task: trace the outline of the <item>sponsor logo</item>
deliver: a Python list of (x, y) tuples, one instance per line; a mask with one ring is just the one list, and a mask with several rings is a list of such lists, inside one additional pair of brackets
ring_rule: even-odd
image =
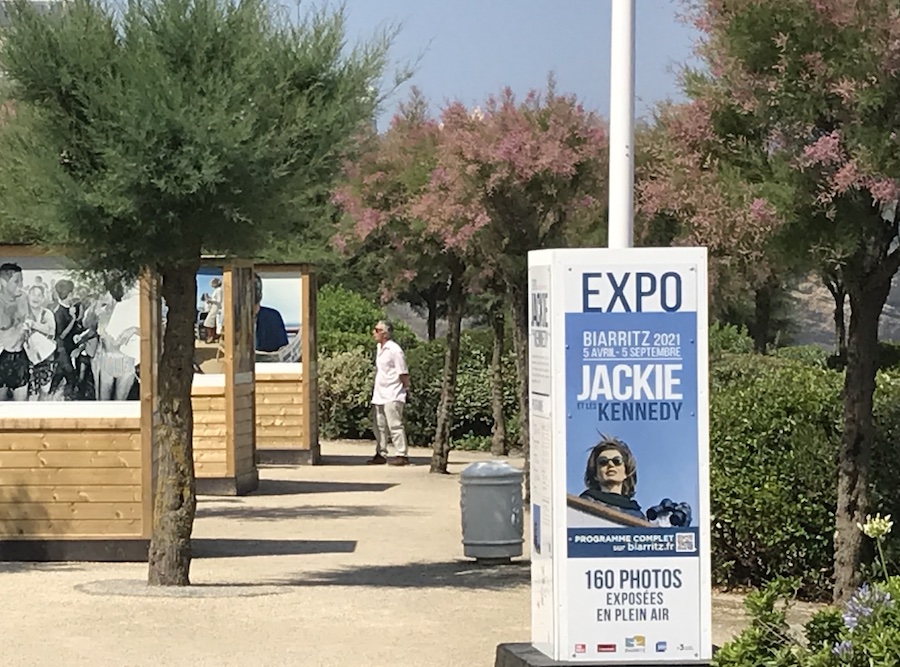
[(617, 650), (617, 644), (606, 643), (608, 644), (597, 644), (597, 653), (615, 653)]
[(660, 641), (655, 644), (655, 649), (657, 653), (663, 653), (667, 651), (667, 642), (663, 641)]
[(577, 654), (582, 654), (586, 653), (586, 645), (584, 644), (575, 644), (574, 651)]
[(646, 649), (646, 637), (642, 635), (637, 635), (630, 637), (626, 637), (625, 642), (625, 652), (644, 652)]

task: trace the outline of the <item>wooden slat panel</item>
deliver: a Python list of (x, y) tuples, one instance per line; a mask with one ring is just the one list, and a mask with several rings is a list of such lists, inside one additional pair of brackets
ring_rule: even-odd
[(119, 451), (136, 451), (141, 449), (141, 432), (125, 432), (117, 433), (90, 431), (75, 432), (71, 431), (51, 431), (45, 432), (37, 431), (35, 432), (7, 433), (0, 434), (0, 460), (4, 451), (36, 451), (51, 450), (66, 451), (83, 450), (102, 451), (106, 450)]
[(141, 462), (141, 456), (139, 451), (114, 452), (104, 451), (7, 451), (0, 454), (0, 469), (67, 468), (140, 468)]
[(302, 381), (302, 372), (272, 373), (256, 372), (257, 390), (263, 385), (286, 383), (298, 383)]
[(141, 517), (141, 502), (122, 503), (106, 503), (84, 502), (62, 503), (57, 502), (43, 503), (33, 502), (31, 503), (0, 503), (0, 523), (4, 524), (8, 521), (35, 520), (57, 520), (62, 519), (89, 520), (106, 519), (104, 520), (137, 519)]
[(192, 406), (195, 412), (217, 412), (225, 410), (225, 402), (224, 395), (217, 397), (194, 397), (192, 400)]
[(193, 386), (191, 392), (194, 401), (201, 400), (208, 400), (209, 397), (224, 397), (225, 393), (225, 387), (224, 384), (220, 386)]
[(302, 406), (303, 400), (299, 394), (272, 394), (258, 397), (256, 403), (257, 409), (263, 409), (269, 406), (277, 407), (294, 405), (298, 406)]
[(264, 395), (286, 393), (298, 393), (302, 395), (303, 389), (301, 384), (295, 383), (274, 383), (256, 387), (256, 395)]
[(308, 449), (303, 446), (302, 434), (294, 437), (275, 437), (257, 438), (257, 449)]
[(195, 438), (192, 444), (195, 452), (209, 450), (225, 450), (225, 438), (201, 438), (199, 439)]
[(64, 486), (47, 486), (32, 485), (21, 487), (17, 486), (7, 487), (0, 487), (0, 500), (7, 502), (35, 502), (122, 503), (137, 502), (141, 500), (142, 495), (140, 486), (84, 486), (80, 485)]
[(4, 522), (4, 536), (13, 537), (20, 535), (69, 536), (80, 535), (91, 536), (124, 537), (139, 536), (141, 529), (141, 521), (137, 519), (109, 520), (71, 520), (61, 519), (57, 520), (46, 519), (42, 520), (17, 520)]
[(195, 464), (196, 476), (199, 477), (222, 477), (226, 476), (226, 465), (224, 462), (220, 463), (206, 463), (200, 462)]
[(81, 431), (86, 430), (109, 431), (135, 431), (140, 432), (140, 418), (44, 418), (22, 417), (4, 417), (0, 422), (0, 433), (22, 431), (26, 432), (43, 431)]
[(198, 439), (204, 438), (213, 439), (221, 438), (224, 439), (227, 430), (225, 424), (223, 423), (219, 425), (211, 424), (195, 424), (193, 433), (195, 444)]
[(224, 463), (226, 460), (226, 450), (223, 448), (219, 449), (212, 449), (194, 450), (194, 459), (195, 463)]
[(20, 487), (33, 484), (38, 485), (76, 485), (87, 486), (96, 484), (101, 485), (138, 485), (141, 481), (141, 468), (70, 468), (12, 469), (0, 468), (0, 486)]
[(283, 416), (261, 416), (256, 419), (260, 427), (275, 427), (286, 426), (303, 427), (303, 417), (296, 415), (285, 415)]
[(259, 407), (256, 411), (257, 418), (262, 417), (295, 416), (299, 417), (303, 415), (302, 406), (298, 405), (265, 405)]
[(202, 412), (194, 414), (194, 423), (202, 425), (219, 424), (226, 424), (226, 416), (224, 410), (217, 412)]

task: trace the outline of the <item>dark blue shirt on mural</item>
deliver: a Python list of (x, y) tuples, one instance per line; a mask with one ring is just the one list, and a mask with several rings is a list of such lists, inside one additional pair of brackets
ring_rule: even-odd
[(255, 349), (262, 352), (274, 352), (288, 344), (288, 337), (282, 316), (278, 311), (269, 307), (260, 306), (256, 318)]

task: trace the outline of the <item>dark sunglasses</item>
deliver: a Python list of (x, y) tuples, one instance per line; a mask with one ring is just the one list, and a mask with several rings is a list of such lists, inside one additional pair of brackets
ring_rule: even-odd
[(603, 456), (597, 458), (597, 463), (598, 467), (604, 467), (611, 463), (612, 464), (617, 467), (623, 465), (623, 458), (620, 456), (615, 456), (611, 458)]

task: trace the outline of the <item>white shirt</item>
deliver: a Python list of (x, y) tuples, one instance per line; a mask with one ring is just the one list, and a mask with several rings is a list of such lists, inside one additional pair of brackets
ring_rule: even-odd
[(408, 370), (403, 350), (394, 340), (388, 340), (383, 344), (378, 345), (376, 361), (376, 373), (371, 404), (382, 405), (392, 402), (406, 402), (407, 391), (400, 380), (400, 376), (408, 374)]

